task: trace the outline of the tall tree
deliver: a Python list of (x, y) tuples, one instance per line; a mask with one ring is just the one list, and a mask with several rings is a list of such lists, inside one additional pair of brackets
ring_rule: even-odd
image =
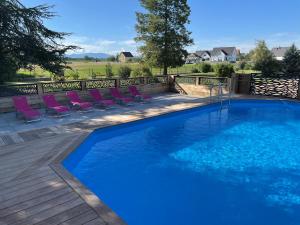
[(40, 5), (28, 8), (23, 5), (17, 0), (0, 0), (0, 82), (8, 79), (20, 68), (29, 66), (32, 64), (41, 66), (44, 69), (56, 74), (62, 74), (63, 69), (67, 68), (64, 54), (69, 50), (75, 49), (75, 46), (66, 46), (61, 43), (68, 33), (58, 32), (48, 29), (43, 23), (44, 20), (49, 19), (55, 16), (55, 14), (51, 12), (51, 6), (45, 5)]
[(251, 60), (254, 64), (254, 69), (260, 71), (261, 71), (263, 76), (271, 76), (276, 75), (276, 74), (279, 70), (280, 66), (279, 64), (274, 57), (273, 53), (269, 50), (265, 41), (258, 41), (255, 49), (253, 50), (249, 53)]
[(136, 41), (142, 42), (142, 46), (139, 49), (143, 56), (146, 62), (152, 66), (158, 66), (163, 68), (163, 73), (166, 75), (168, 71), (168, 67), (174, 67), (183, 65), (185, 61), (184, 60), (188, 53), (185, 48), (193, 43), (193, 41), (190, 37), (191, 33), (187, 30), (186, 25), (190, 23), (189, 18), (191, 11), (186, 0), (140, 0), (141, 5), (146, 9), (145, 13), (137, 12), (137, 23), (136, 28), (137, 34)]
[(294, 43), (287, 51), (284, 56), (283, 65), (283, 71), (287, 76), (291, 76), (293, 77), (298, 76), (299, 78), (300, 74), (300, 55), (299, 51), (295, 45)]

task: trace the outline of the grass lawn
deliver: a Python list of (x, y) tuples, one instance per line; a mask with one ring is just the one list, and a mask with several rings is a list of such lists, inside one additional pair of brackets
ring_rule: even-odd
[[(92, 74), (96, 74), (96, 76), (100, 78), (101, 77), (105, 76), (105, 66), (108, 64), (105, 62), (101, 62), (81, 61), (70, 61), (68, 65), (74, 70), (67, 70), (65, 71), (65, 75), (67, 79), (72, 79), (72, 73), (73, 75), (76, 70), (79, 74), (79, 78), (82, 79), (88, 79), (92, 78)], [(35, 70), (31, 71), (23, 69), (20, 70), (19, 73), (22, 77), (30, 76), (39, 78), (40, 77), (50, 77), (51, 75), (50, 73), (36, 66)], [(197, 67), (197, 65), (184, 65), (184, 66), (177, 68), (173, 68), (169, 69), (169, 74), (182, 73), (189, 73), (193, 70), (192, 69)], [(118, 73), (118, 71), (120, 67), (125, 65), (130, 67), (133, 69), (137, 68), (140, 65), (137, 63), (128, 63), (124, 64), (118, 63), (111, 63), (113, 72), (116, 76)], [(152, 73), (156, 75), (162, 74), (162, 70), (158, 68), (152, 68)]]
[[(79, 79), (85, 79), (98, 78), (105, 77), (105, 69), (107, 62), (82, 61), (76, 61), (69, 61), (69, 65), (73, 70), (69, 69), (65, 71), (65, 76), (67, 80), (75, 80), (74, 76), (75, 70), (79, 75)], [(19, 76), (17, 80), (22, 81), (22, 78), (30, 77), (37, 78), (47, 78), (51, 77), (51, 73), (40, 68), (36, 66), (35, 70), (32, 71), (21, 69), (18, 74)], [(199, 69), (199, 65), (193, 64), (186, 64), (181, 67), (175, 68), (170, 68), (168, 72), (169, 74), (186, 73), (191, 73), (194, 68)], [(133, 69), (137, 68), (140, 65), (137, 63), (109, 63), (112, 65), (112, 69), (113, 73), (117, 76), (118, 75), (118, 71), (120, 67), (125, 65), (130, 67)], [(162, 74), (162, 70), (158, 68), (152, 68), (152, 72), (154, 75), (158, 75)], [(241, 70), (235, 72), (249, 74), (257, 72), (253, 70)], [(201, 74), (196, 75), (211, 76), (215, 76), (214, 71), (209, 73)]]

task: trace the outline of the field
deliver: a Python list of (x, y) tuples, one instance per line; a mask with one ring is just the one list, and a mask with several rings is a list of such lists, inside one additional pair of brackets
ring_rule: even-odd
[[(71, 66), (72, 70), (69, 69), (65, 71), (65, 76), (67, 80), (82, 79), (92, 79), (104, 77), (106, 73), (105, 70), (107, 62), (101, 62), (87, 61), (81, 60), (83, 61), (72, 61), (68, 62), (68, 66)], [(18, 78), (14, 81), (23, 81), (23, 78), (47, 78), (51, 77), (51, 73), (48, 72), (38, 67), (31, 71), (22, 69), (18, 73)], [(193, 64), (187, 64), (177, 68), (170, 68), (168, 72), (170, 74), (175, 74), (192, 73), (195, 68), (199, 69), (199, 65)], [(140, 65), (137, 63), (110, 63), (112, 66), (112, 70), (115, 76), (118, 76), (118, 71), (120, 67), (125, 65), (131, 67), (132, 70), (136, 68)], [(158, 75), (162, 74), (162, 70), (159, 68), (152, 68), (152, 72), (154, 75)], [(257, 71), (249, 70), (245, 70), (241, 71), (235, 71), (241, 73), (254, 73)], [(214, 76), (216, 74), (213, 72), (207, 73), (202, 75), (210, 76)], [(77, 79), (77, 75), (79, 76)]]
[[(80, 79), (88, 79), (96, 76), (99, 78), (105, 76), (105, 66), (108, 64), (105, 62), (101, 62), (81, 61), (70, 61), (68, 65), (74, 70), (66, 70), (65, 75), (67, 79), (72, 79), (75, 72), (78, 72)], [(51, 75), (50, 73), (38, 67), (37, 67), (32, 71), (21, 69), (18, 74), (23, 77), (50, 77)], [(193, 68), (198, 67), (195, 65), (185, 65), (181, 67), (169, 69), (169, 74), (180, 73), (191, 73)], [(133, 69), (137, 68), (140, 65), (137, 63), (128, 63), (124, 64), (118, 63), (109, 63), (112, 65), (112, 69), (113, 73), (117, 76), (120, 67), (125, 65), (130, 67)], [(162, 74), (162, 70), (158, 68), (152, 68), (152, 73), (156, 75)]]

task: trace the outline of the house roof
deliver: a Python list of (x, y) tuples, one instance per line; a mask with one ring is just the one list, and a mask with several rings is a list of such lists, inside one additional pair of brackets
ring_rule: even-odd
[(228, 55), (225, 51), (219, 48), (215, 48), (211, 51), (210, 52), (211, 56), (217, 56), (221, 54), (222, 53), (226, 55)]
[(284, 57), (284, 56), (286, 52), (289, 48), (290, 47), (276, 47), (278, 48), (274, 48), (271, 50), (275, 57)]
[(196, 53), (191, 53), (187, 56), (190, 57), (196, 57), (200, 58), (200, 56)]
[(119, 53), (122, 54), (126, 57), (130, 58), (134, 57), (131, 52), (123, 52)]
[(206, 50), (201, 50), (203, 51), (196, 51), (196, 53), (194, 54), (197, 54), (200, 58), (203, 54), (207, 53), (210, 57), (210, 51)]
[(215, 54), (219, 54), (221, 50), (225, 55), (234, 55), (232, 54), (236, 51), (236, 47), (216, 47), (218, 48), (214, 48), (212, 52)]

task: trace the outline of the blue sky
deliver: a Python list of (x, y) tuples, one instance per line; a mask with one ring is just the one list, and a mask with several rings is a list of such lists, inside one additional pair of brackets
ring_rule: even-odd
[[(192, 34), (195, 44), (187, 48), (190, 52), (201, 49), (209, 49), (213, 47), (228, 46), (235, 46), (245, 52), (254, 47), (256, 40), (266, 40), (270, 47), (286, 46), (296, 43), (300, 48), (300, 13), (297, 12), (300, 8), (300, 1), (296, 0), (211, 0), (204, 1), (200, 0), (188, 0), (192, 11), (190, 19), (191, 23), (188, 27)], [(63, 31), (70, 32), (73, 34), (64, 41), (68, 44), (75, 44), (84, 48), (79, 52), (101, 52), (115, 54), (121, 51), (131, 51), (136, 54), (137, 52), (137, 45), (133, 39), (136, 35), (134, 27), (136, 22), (135, 17), (135, 12), (141, 10), (138, 0), (25, 0), (21, 2), (27, 6), (46, 3), (46, 4), (55, 5), (54, 11), (60, 16), (46, 22), (47, 26), (58, 31)]]

